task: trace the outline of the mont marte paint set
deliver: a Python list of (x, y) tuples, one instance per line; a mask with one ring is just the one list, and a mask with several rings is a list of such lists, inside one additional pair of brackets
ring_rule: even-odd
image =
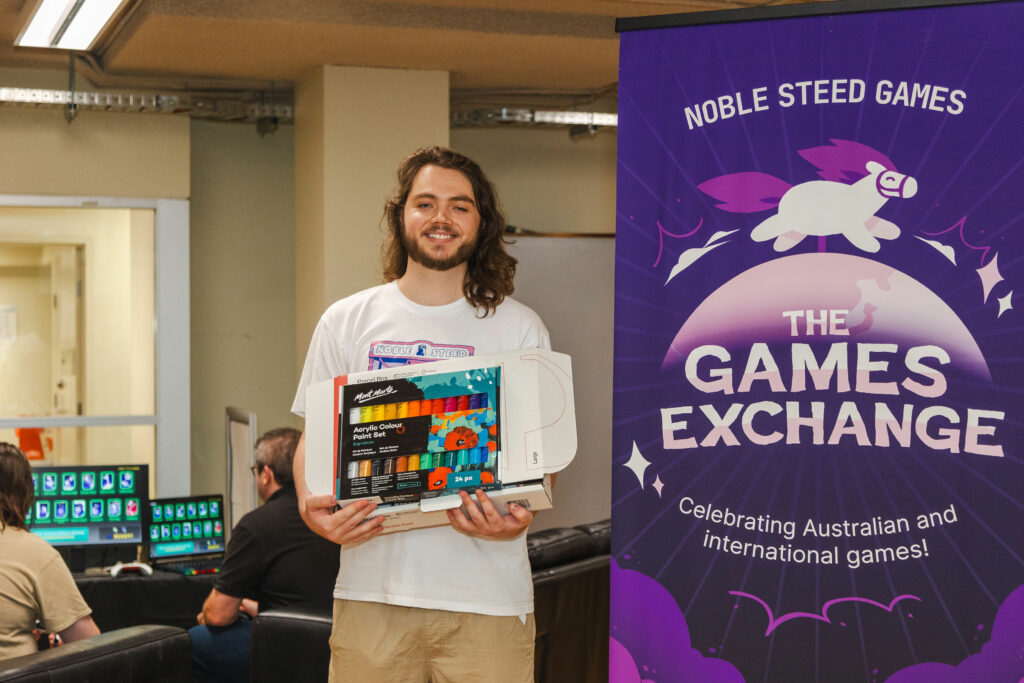
[(457, 492), (484, 489), (501, 514), (507, 513), (507, 504), (514, 502), (534, 511), (553, 506), (549, 475), (566, 467), (574, 457), (577, 443), (570, 357), (543, 349), (528, 349), (348, 374), (309, 386), (306, 399), (306, 480), (313, 494), (336, 494), (342, 506), (361, 498), (379, 503), (374, 515), (385, 515), (384, 533), (449, 523), (445, 511), (463, 504)]

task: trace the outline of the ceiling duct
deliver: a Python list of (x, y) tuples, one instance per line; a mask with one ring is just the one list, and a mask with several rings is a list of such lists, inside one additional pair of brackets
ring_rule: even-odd
[[(82, 111), (149, 113), (184, 115), (198, 119), (257, 124), (261, 134), (273, 131), (277, 126), (294, 122), (294, 110), (290, 91), (271, 92), (195, 93), (185, 92), (159, 93), (106, 91), (87, 91), (0, 87), (0, 106), (11, 106)], [(617, 117), (615, 113), (499, 107), (457, 110), (451, 112), (451, 127), (459, 128), (496, 126), (568, 129), (573, 136), (585, 133), (593, 134), (603, 128), (617, 127)]]
[(0, 106), (14, 106), (56, 109), (64, 109), (72, 104), (77, 111), (127, 112), (187, 115), (194, 118), (236, 122), (253, 123), (274, 119), (279, 123), (291, 123), (294, 117), (292, 105), (290, 101), (265, 102), (263, 93), (251, 93), (244, 95), (221, 95), (178, 93), (168, 94), (150, 93), (76, 91), (0, 87)]

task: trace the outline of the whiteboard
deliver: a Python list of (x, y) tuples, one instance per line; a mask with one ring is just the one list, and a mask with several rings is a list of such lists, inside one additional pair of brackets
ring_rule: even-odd
[(257, 418), (255, 414), (229, 406), (226, 410), (226, 476), (227, 488), (225, 496), (226, 529), (232, 529), (242, 516), (257, 507), (258, 501), (255, 479), (250, 469), (254, 464), (254, 447), (258, 433)]
[(594, 522), (610, 518), (614, 273), (614, 235), (514, 235), (515, 244), (508, 247), (509, 252), (519, 260), (513, 297), (538, 313), (550, 332), (553, 350), (571, 355), (572, 361), (578, 440), (577, 454), (572, 464), (558, 475), (554, 493), (554, 508), (540, 513), (530, 528), (534, 530)]

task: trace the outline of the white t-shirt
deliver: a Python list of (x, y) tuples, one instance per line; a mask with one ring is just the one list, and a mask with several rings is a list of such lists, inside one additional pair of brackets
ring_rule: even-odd
[[(539, 317), (529, 308), (507, 297), (491, 316), (479, 318), (476, 310), (464, 299), (442, 306), (423, 306), (406, 299), (394, 282), (359, 292), (330, 306), (320, 319), (310, 345), (292, 411), (304, 418), (306, 386), (344, 374), (418, 362), (536, 347), (550, 348), (549, 334)], [(384, 535), (341, 550), (341, 562), (334, 594), (337, 598), (501, 616), (525, 615), (533, 611), (533, 589), (524, 533), (513, 540), (478, 539), (462, 534), (448, 525)]]

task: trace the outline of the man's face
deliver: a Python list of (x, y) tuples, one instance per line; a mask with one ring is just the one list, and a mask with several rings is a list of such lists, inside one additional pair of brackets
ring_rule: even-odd
[(468, 178), (462, 172), (428, 164), (421, 169), (414, 179), (403, 210), (403, 242), (410, 260), (433, 270), (446, 271), (464, 264), (475, 250), (481, 220), (472, 186)]

